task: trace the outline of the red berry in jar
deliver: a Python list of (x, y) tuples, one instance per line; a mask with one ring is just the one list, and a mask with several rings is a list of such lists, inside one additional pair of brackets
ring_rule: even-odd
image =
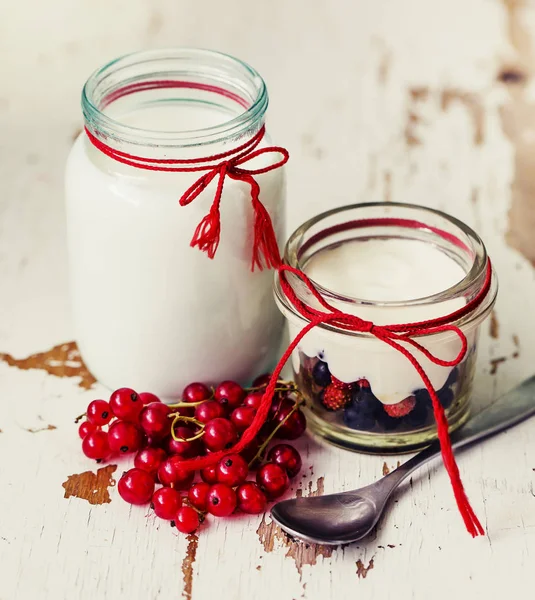
[(250, 407), (244, 406), (240, 406), (233, 411), (231, 415), (231, 420), (235, 427), (238, 432), (242, 432), (246, 430), (251, 424), (256, 414), (256, 410)]
[(179, 490), (184, 490), (189, 488), (194, 478), (194, 472), (185, 470), (181, 465), (182, 459), (177, 456), (172, 456), (163, 461), (158, 470), (158, 477), (161, 483), (166, 486), (171, 486)]
[(218, 482), (217, 473), (217, 465), (213, 465), (205, 468), (200, 471), (201, 479), (205, 482), (209, 484), (214, 484)]
[(201, 446), (200, 439), (194, 440), (190, 439), (195, 436), (195, 432), (187, 426), (181, 426), (175, 428), (174, 432), (176, 437), (181, 439), (177, 440), (170, 436), (167, 440), (166, 446), (167, 448), (167, 452), (172, 455), (175, 454), (180, 456), (183, 458), (191, 458), (199, 455), (201, 451)]
[(263, 396), (263, 392), (256, 391), (254, 392), (250, 392), (245, 398), (243, 402), (244, 407), (251, 408), (255, 410), (258, 410), (262, 401)]
[(161, 464), (167, 457), (166, 452), (161, 448), (149, 447), (139, 450), (134, 459), (134, 466), (149, 473), (154, 477), (156, 477), (158, 469)]
[(139, 427), (130, 422), (120, 420), (116, 420), (110, 425), (108, 433), (108, 441), (112, 452), (130, 453), (135, 452), (140, 449), (143, 443), (143, 435)]
[(139, 415), (143, 407), (143, 405), (137, 393), (133, 389), (127, 388), (120, 388), (112, 393), (109, 403), (113, 413), (117, 418), (125, 421), (136, 422), (138, 421)]
[(184, 388), (183, 392), (182, 397), (183, 402), (199, 402), (210, 399), (212, 396), (212, 391), (205, 385), (202, 383), (196, 382), (190, 384)]
[(211, 487), (210, 483), (202, 482), (198, 482), (191, 487), (188, 492), (188, 499), (191, 505), (197, 509), (204, 512), (207, 510), (208, 493)]
[(151, 506), (158, 517), (169, 521), (174, 519), (178, 510), (182, 504), (182, 499), (179, 493), (175, 489), (168, 487), (162, 487), (154, 492), (152, 499)]
[(237, 486), (245, 481), (249, 470), (248, 465), (244, 458), (237, 454), (229, 454), (220, 460), (217, 466), (217, 478), (218, 482), (223, 483), (231, 487)]
[(219, 451), (231, 447), (237, 439), (237, 435), (235, 427), (229, 420), (222, 418), (217, 418), (208, 422), (205, 427), (202, 439), (206, 447), (211, 451)]
[(103, 400), (94, 400), (88, 405), (87, 412), (87, 419), (93, 424), (97, 426), (102, 426), (108, 424), (113, 417), (112, 411), (109, 403)]
[(146, 435), (158, 438), (162, 438), (169, 434), (171, 427), (171, 420), (168, 415), (170, 414), (171, 410), (168, 406), (160, 402), (155, 402), (142, 407), (139, 417), (140, 425)]
[(297, 409), (293, 412), (295, 404), (290, 400), (284, 400), (284, 401), (276, 416), (276, 422), (279, 423), (284, 422), (277, 431), (276, 436), (281, 439), (294, 440), (301, 436), (304, 432), (306, 428), (306, 420), (305, 416), (301, 410)]
[(238, 508), (243, 512), (250, 514), (259, 514), (265, 511), (267, 501), (266, 496), (256, 483), (248, 481), (240, 485), (237, 491)]
[(216, 400), (225, 406), (227, 406), (232, 409), (241, 405), (246, 395), (246, 391), (237, 383), (233, 381), (224, 381), (217, 386), (214, 394)]
[(139, 398), (144, 406), (153, 403), (160, 403), (161, 401), (159, 397), (152, 393), (148, 392), (144, 392), (139, 394)]
[(269, 498), (274, 499), (282, 495), (289, 488), (289, 478), (286, 470), (277, 464), (267, 463), (260, 468), (257, 474), (257, 482), (261, 489), (266, 493)]
[(183, 507), (179, 508), (175, 517), (172, 522), (181, 533), (188, 534), (194, 532), (199, 526), (200, 522), (198, 513), (192, 508), (184, 505)]
[(278, 465), (285, 469), (291, 479), (298, 474), (302, 466), (302, 461), (299, 453), (293, 446), (286, 444), (279, 444), (271, 448), (267, 456), (267, 461)]
[(237, 504), (237, 499), (235, 491), (230, 487), (222, 483), (216, 483), (210, 489), (207, 498), (207, 510), (213, 515), (219, 517), (226, 517), (233, 513)]
[(210, 400), (203, 403), (196, 407), (194, 415), (196, 419), (202, 423), (206, 424), (211, 420), (216, 418), (225, 417), (225, 411), (224, 407), (220, 403), (216, 401)]
[(89, 458), (100, 461), (108, 457), (111, 453), (111, 451), (108, 440), (108, 434), (100, 430), (96, 430), (87, 434), (84, 438), (82, 444), (82, 452)]
[(95, 431), (99, 428), (98, 427), (92, 423), (88, 421), (85, 421), (80, 424), (78, 431), (79, 436), (82, 440), (84, 439), (86, 435)]
[(140, 469), (134, 468), (123, 474), (118, 483), (118, 491), (121, 497), (127, 502), (134, 504), (145, 504), (149, 502), (154, 492), (155, 481), (150, 474)]

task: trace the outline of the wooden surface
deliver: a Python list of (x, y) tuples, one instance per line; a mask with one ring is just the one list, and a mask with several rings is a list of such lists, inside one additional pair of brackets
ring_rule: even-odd
[[(0, 4), (0, 532), (0, 599), (205, 599), (433, 599), (498, 597), (519, 590), (531, 597), (535, 554), (535, 422), (528, 422), (462, 455), (459, 462), (468, 494), (489, 533), (474, 541), (464, 531), (443, 469), (436, 462), (417, 473), (374, 535), (363, 543), (336, 549), (290, 543), (267, 516), (214, 521), (197, 536), (183, 536), (119, 499), (112, 482), (125, 466), (98, 468), (82, 457), (73, 418), (103, 392), (82, 366), (74, 345), (67, 298), (62, 189), (63, 162), (80, 125), (79, 92), (87, 74), (106, 60), (135, 48), (193, 45), (217, 48), (247, 59), (266, 77), (272, 97), (268, 123), (275, 141), (289, 147), (288, 230), (322, 209), (361, 200), (410, 201), (443, 209), (468, 222), (484, 238), (499, 275), (501, 290), (492, 322), (486, 323), (480, 344), (475, 403), (486, 403), (533, 373), (535, 344), (535, 235), (535, 3), (510, 0), (273, 0), (269, 2), (154, 0), (28, 2)], [(301, 444), (305, 467), (292, 492), (305, 495), (349, 489), (369, 483), (394, 466), (399, 458), (351, 454), (310, 440)]]

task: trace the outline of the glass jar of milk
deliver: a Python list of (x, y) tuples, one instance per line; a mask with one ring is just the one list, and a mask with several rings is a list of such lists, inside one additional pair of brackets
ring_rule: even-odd
[[(446, 413), (451, 430), (458, 427), (468, 418), (479, 328), (495, 302), (497, 287), (482, 241), (469, 227), (444, 213), (418, 206), (392, 203), (370, 203), (339, 208), (322, 214), (305, 223), (292, 234), (285, 248), (284, 263), (305, 272), (321, 297), (336, 309), (378, 325), (410, 324), (440, 319), (465, 307), (485, 289), (489, 289), (481, 303), (455, 322), (466, 338), (468, 348), (463, 360), (455, 367), (440, 366), (406, 343), (399, 342), (421, 363)], [(417, 371), (402, 353), (371, 334), (344, 330), (325, 323), (312, 328), (304, 337), (292, 354), (295, 376), (307, 400), (307, 419), (312, 431), (340, 446), (369, 451), (396, 451), (418, 447), (436, 438), (436, 427), (430, 395)], [(461, 348), (460, 336), (449, 330), (412, 338), (442, 361), (454, 362)], [(288, 299), (277, 276), (274, 293), (280, 309), (287, 319), (292, 340), (309, 322)], [(307, 305), (322, 308), (302, 284), (293, 286), (298, 299)]]
[[(66, 175), (67, 227), (72, 303), (77, 343), (89, 370), (110, 389), (125, 386), (153, 392), (165, 398), (179, 397), (185, 385), (192, 381), (216, 381), (232, 379), (244, 382), (273, 365), (283, 320), (274, 303), (271, 290), (273, 274), (269, 269), (251, 271), (254, 222), (250, 182), (225, 176), (218, 209), (220, 216), (219, 244), (213, 260), (190, 243), (198, 225), (213, 209), (219, 176), (199, 184), (191, 202), (181, 207), (178, 199), (206, 173), (206, 163), (220, 165), (256, 139), (261, 138), (256, 150), (272, 145), (263, 128), (268, 99), (265, 83), (256, 71), (237, 59), (211, 51), (183, 49), (136, 53), (111, 62), (92, 74), (83, 89), (82, 104), (86, 130), (77, 138), (68, 160)], [(279, 243), (284, 229), (284, 169), (265, 169), (281, 159), (275, 152), (257, 152), (254, 158), (240, 167), (263, 171), (253, 176), (260, 189), (259, 198), (270, 216)]]

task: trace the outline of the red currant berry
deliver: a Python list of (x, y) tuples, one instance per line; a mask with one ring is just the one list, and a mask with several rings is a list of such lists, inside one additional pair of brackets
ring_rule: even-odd
[(179, 508), (174, 519), (170, 524), (175, 525), (178, 530), (182, 533), (187, 534), (194, 532), (199, 526), (200, 523), (198, 514), (192, 507), (184, 506)]
[(157, 403), (161, 402), (160, 398), (154, 394), (149, 392), (144, 392), (139, 394), (139, 398), (144, 406), (153, 403)]
[(261, 489), (266, 493), (269, 498), (274, 499), (282, 495), (289, 488), (289, 478), (286, 470), (277, 464), (267, 463), (260, 468), (257, 474), (257, 482)]
[(265, 494), (258, 486), (256, 483), (248, 481), (239, 486), (237, 490), (238, 507), (243, 512), (250, 514), (259, 514), (265, 511), (267, 500)]
[(269, 412), (269, 419), (277, 421), (279, 415), (283, 407), (287, 404), (294, 405), (292, 401), (286, 399), (286, 392), (278, 392), (273, 395)]
[(238, 432), (242, 432), (246, 430), (251, 424), (256, 414), (256, 410), (250, 407), (242, 406), (237, 408), (232, 412), (231, 416), (231, 420), (235, 427)]
[(129, 388), (120, 388), (112, 393), (110, 400), (110, 405), (114, 415), (119, 419), (132, 422), (137, 422), (141, 411), (143, 407), (142, 403), (135, 391)]
[(195, 418), (202, 423), (206, 424), (211, 420), (216, 418), (225, 417), (225, 410), (223, 406), (219, 402), (215, 401), (206, 401), (196, 407), (195, 412)]
[(152, 499), (151, 506), (158, 517), (167, 520), (173, 520), (175, 517), (178, 510), (182, 505), (182, 499), (179, 493), (175, 489), (168, 487), (162, 487), (154, 492)]
[(188, 492), (188, 499), (192, 506), (201, 511), (205, 512), (207, 509), (207, 499), (208, 493), (211, 487), (210, 483), (202, 482), (198, 482), (191, 487)]
[[(245, 449), (241, 451), (240, 455), (249, 463), (254, 459), (257, 453), (262, 442), (263, 441), (257, 438), (247, 445)], [(259, 463), (257, 458), (254, 463), (250, 465), (249, 469), (256, 469)]]
[(149, 447), (139, 450), (134, 459), (134, 466), (149, 473), (154, 477), (156, 477), (158, 469), (161, 464), (167, 457), (166, 452), (160, 448)]
[(245, 390), (237, 383), (233, 381), (224, 381), (217, 386), (214, 393), (216, 400), (222, 404), (231, 408), (231, 409), (236, 408), (241, 405), (246, 395)]
[(200, 475), (203, 482), (210, 484), (214, 484), (218, 482), (217, 473), (217, 465), (213, 465), (205, 468), (200, 471)]
[(143, 435), (141, 431), (137, 426), (130, 422), (120, 420), (116, 420), (110, 425), (108, 433), (108, 440), (110, 448), (114, 452), (129, 453), (138, 451), (143, 444)]
[(85, 421), (80, 424), (78, 431), (79, 435), (82, 440), (90, 433), (95, 432), (98, 428), (98, 427), (92, 423), (88, 421)]
[(149, 473), (141, 469), (133, 468), (123, 474), (118, 484), (118, 491), (121, 497), (127, 502), (134, 504), (145, 504), (149, 502), (154, 492), (154, 480)]
[(184, 426), (174, 428), (175, 437), (182, 438), (182, 440), (176, 440), (171, 436), (167, 438), (167, 452), (171, 455), (175, 454), (180, 456), (183, 458), (191, 458), (199, 455), (201, 448), (200, 439), (189, 441), (185, 441), (195, 437), (195, 432), (188, 427)]
[(243, 403), (244, 407), (249, 407), (255, 410), (259, 410), (262, 400), (263, 396), (263, 392), (257, 391), (248, 394), (245, 398)]
[(199, 402), (210, 399), (212, 396), (212, 392), (207, 386), (202, 383), (195, 382), (190, 384), (184, 388), (183, 392), (182, 397), (183, 402)]
[(219, 451), (228, 448), (230, 448), (237, 439), (237, 435), (235, 427), (229, 420), (222, 418), (217, 418), (208, 422), (205, 427), (202, 439), (206, 447), (211, 451)]
[(182, 459), (177, 456), (172, 456), (162, 462), (158, 470), (158, 478), (163, 485), (172, 487), (179, 490), (184, 490), (189, 488), (194, 478), (194, 472), (185, 470), (181, 466)]
[(108, 457), (111, 453), (111, 452), (108, 440), (108, 434), (100, 430), (96, 430), (87, 434), (84, 438), (82, 444), (82, 452), (89, 458), (97, 460), (102, 460)]
[(235, 491), (230, 487), (222, 483), (217, 483), (212, 486), (209, 491), (207, 497), (207, 510), (213, 515), (219, 517), (226, 517), (233, 513), (237, 504), (237, 499)]
[(249, 470), (248, 465), (244, 458), (237, 454), (229, 454), (220, 460), (217, 466), (217, 478), (219, 483), (223, 483), (231, 487), (239, 485), (245, 481)]
[(103, 400), (94, 400), (88, 405), (87, 412), (87, 419), (92, 423), (97, 426), (102, 426), (108, 424), (113, 417), (113, 415), (109, 403)]
[(287, 444), (278, 444), (270, 449), (266, 459), (270, 462), (278, 465), (285, 469), (291, 479), (296, 476), (299, 472), (301, 470), (302, 462), (300, 455), (296, 449), (292, 446)]
[(140, 425), (144, 432), (149, 436), (157, 438), (162, 438), (169, 434), (171, 427), (171, 420), (168, 416), (172, 410), (165, 404), (160, 402), (154, 402), (143, 407), (140, 413), (139, 418)]
[(293, 440), (299, 438), (304, 432), (306, 428), (306, 418), (302, 411), (298, 409), (290, 415), (290, 413), (294, 407), (294, 403), (289, 400), (285, 400), (282, 405), (276, 416), (276, 422), (280, 423), (285, 420), (285, 421), (277, 431), (276, 436), (281, 439)]
[(252, 387), (254, 387), (267, 386), (271, 378), (271, 374), (270, 373), (266, 373), (259, 376), (253, 381)]

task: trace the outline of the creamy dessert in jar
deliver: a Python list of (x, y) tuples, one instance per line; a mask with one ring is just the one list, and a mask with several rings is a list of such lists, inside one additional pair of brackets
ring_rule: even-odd
[[(334, 210), (319, 216), (300, 227), (288, 241), (285, 256), (286, 263), (303, 271), (321, 296), (331, 307), (379, 326), (433, 322), (463, 309), (483, 286), (489, 267), (483, 243), (469, 228), (444, 214), (417, 206), (390, 204), (363, 204)], [(404, 354), (369, 332), (346, 331), (323, 322), (309, 331), (299, 343), (292, 356), (295, 375), (306, 395), (309, 424), (313, 430), (339, 445), (368, 450), (391, 450), (408, 449), (425, 443), (437, 436), (431, 397), (420, 375)], [(398, 342), (415, 357), (426, 373), (453, 428), (459, 426), (468, 415), (479, 325), (491, 309), (496, 293), (495, 279), (493, 287), (482, 303), (457, 323), (467, 342), (467, 352), (459, 365), (443, 366), (402, 340)], [(461, 349), (461, 340), (455, 332), (447, 330), (413, 338), (440, 361), (454, 362)], [(275, 298), (287, 319), (292, 340), (308, 322), (284, 295), (278, 279)], [(324, 309), (299, 282), (295, 286), (297, 297), (316, 309)]]

